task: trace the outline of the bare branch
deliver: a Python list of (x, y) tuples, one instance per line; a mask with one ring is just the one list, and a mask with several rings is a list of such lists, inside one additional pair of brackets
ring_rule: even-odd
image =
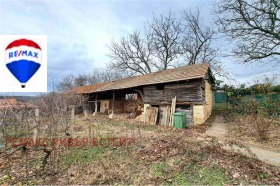
[(275, 61), (275, 60), (279, 61), (280, 53), (280, 17), (279, 19), (280, 12), (279, 1), (275, 0), (266, 1), (262, 0), (255, 0), (251, 1), (247, 0), (232, 0), (228, 1), (221, 1), (217, 7), (215, 11), (218, 17), (216, 22), (218, 26), (220, 31), (226, 35), (231, 41), (236, 41), (237, 45), (233, 52), (237, 57), (242, 59), (246, 62), (251, 62), (266, 59)]
[(148, 23), (148, 27), (147, 34), (150, 36), (152, 48), (156, 58), (158, 58), (158, 60), (153, 63), (157, 70), (161, 70), (166, 69), (170, 66), (173, 65), (174, 60), (180, 55), (181, 51), (180, 38), (181, 38), (182, 30), (180, 21), (177, 20), (171, 11), (170, 10), (169, 14), (165, 17), (162, 15), (158, 18), (154, 16), (150, 23)]
[(145, 74), (151, 72), (152, 72), (151, 62), (150, 64), (151, 59), (150, 54), (151, 56), (151, 49), (149, 41), (141, 38), (140, 32), (135, 31), (130, 35), (126, 38), (122, 38), (120, 42), (119, 43), (115, 42), (112, 41), (110, 47), (110, 53), (107, 55), (111, 58), (112, 62), (109, 66), (109, 67), (113, 69), (124, 70), (124, 71), (128, 70), (138, 74)]

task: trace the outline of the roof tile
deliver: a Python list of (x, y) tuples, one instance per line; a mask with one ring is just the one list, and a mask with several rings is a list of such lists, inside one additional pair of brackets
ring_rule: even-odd
[(115, 81), (84, 86), (75, 88), (74, 91), (81, 94), (84, 93), (89, 93), (105, 91), (109, 90), (113, 90), (129, 88), (145, 85), (155, 84), (162, 83), (178, 81), (183, 80), (187, 80), (192, 79), (201, 78), (205, 76), (209, 68), (209, 64), (207, 63), (201, 63), (203, 64), (187, 65), (189, 66), (180, 67), (172, 69), (164, 70), (156, 72), (150, 73), (144, 75), (140, 75), (126, 78)]

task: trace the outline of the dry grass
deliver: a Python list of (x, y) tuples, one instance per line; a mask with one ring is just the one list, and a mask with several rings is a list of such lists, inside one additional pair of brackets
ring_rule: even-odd
[(237, 115), (239, 116), (233, 118), (231, 122), (229, 122), (229, 128), (230, 134), (244, 141), (250, 141), (255, 143), (262, 144), (269, 147), (275, 148), (280, 150), (280, 130), (279, 121), (275, 120), (268, 119), (264, 117), (257, 117), (257, 118), (253, 115)]
[[(120, 120), (118, 121), (107, 119), (107, 116), (100, 115), (86, 119), (76, 118), (75, 132), (74, 136), (79, 138), (91, 136), (104, 136), (133, 137), (137, 139), (132, 146), (126, 147), (98, 147), (86, 146), (82, 147), (60, 148), (56, 150), (56, 154), (52, 154), (46, 167), (41, 169), (39, 161), (43, 154), (38, 153), (35, 149), (29, 148), (25, 157), (19, 151), (13, 155), (12, 161), (7, 161), (1, 153), (0, 173), (1, 183), (10, 184), (55, 184), (59, 185), (72, 184), (117, 184), (126, 185), (130, 184), (137, 185), (149, 184), (156, 185), (164, 184), (187, 185), (210, 185), (241, 184), (280, 184), (280, 169), (263, 163), (257, 160), (246, 157), (236, 153), (223, 150), (215, 139), (209, 138), (205, 139), (204, 132), (207, 126), (198, 126), (188, 129), (180, 130), (166, 127), (146, 125), (135, 123), (130, 120)], [(92, 128), (94, 132), (89, 132)]]

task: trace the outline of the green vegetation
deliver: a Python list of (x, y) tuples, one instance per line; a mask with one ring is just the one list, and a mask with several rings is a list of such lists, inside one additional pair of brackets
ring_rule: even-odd
[(154, 176), (158, 177), (162, 177), (165, 176), (166, 172), (167, 172), (168, 166), (165, 162), (161, 162), (161, 163), (152, 164), (150, 167), (151, 172)]
[(200, 181), (201, 185), (223, 185), (229, 182), (229, 180), (226, 175), (224, 170), (220, 169), (222, 168), (214, 167), (207, 167), (200, 169), (199, 173), (200, 177)]
[(108, 147), (102, 147), (98, 146), (96, 147), (88, 146), (90, 147), (85, 147), (81, 148), (75, 147), (71, 148), (70, 152), (63, 158), (63, 161), (68, 165), (70, 165), (78, 163), (88, 163), (95, 160), (97, 158), (101, 158), (108, 149)]
[(199, 165), (193, 163), (189, 163), (185, 166), (184, 171), (184, 172), (179, 174), (174, 178), (173, 183), (177, 185), (218, 185), (231, 184), (230, 180), (223, 169), (218, 167), (206, 167), (208, 166), (203, 167)]
[[(230, 109), (231, 109), (235, 112), (242, 114), (256, 114), (261, 115), (265, 117), (276, 116), (280, 116), (280, 85), (273, 85), (269, 83), (256, 84), (246, 88), (244, 84), (239, 87), (225, 85), (217, 89), (224, 90), (227, 95), (227, 100), (230, 105)], [(222, 104), (227, 104), (226, 102)]]
[(231, 106), (225, 115), (226, 122), (232, 122), (230, 125), (230, 132), (237, 137), (249, 137), (255, 141), (265, 142), (277, 140), (277, 132), (279, 131), (280, 121), (280, 100), (279, 85), (273, 86), (267, 79), (267, 83), (260, 84), (256, 84), (250, 87), (246, 87), (243, 85), (237, 88), (232, 86), (225, 85), (223, 88), (226, 92), (227, 96), (227, 101)]
[(153, 176), (154, 176), (158, 178), (167, 178), (171, 175), (171, 178), (167, 179), (165, 184), (180, 185), (219, 185), (230, 184), (231, 182), (230, 180), (223, 169), (219, 167), (203, 166), (199, 165), (196, 163), (189, 163), (189, 162), (183, 167), (182, 171), (178, 172), (176, 168), (168, 165), (168, 164), (164, 162), (160, 162), (160, 163), (150, 165), (150, 170)]
[(232, 85), (228, 85), (226, 84), (222, 86), (218, 87), (216, 87), (216, 89), (221, 90), (223, 90), (227, 92), (231, 92), (234, 95), (238, 94), (239, 95), (251, 95), (252, 93), (259, 94), (268, 93), (268, 91), (276, 93), (280, 93), (280, 85), (272, 85), (272, 84), (268, 82), (269, 83), (257, 83), (251, 86), (247, 87), (245, 86), (247, 85), (243, 84), (238, 87), (236, 87)]
[(180, 174), (176, 176), (173, 180), (172, 184), (179, 185), (191, 185), (191, 183), (188, 178), (187, 178), (185, 174)]

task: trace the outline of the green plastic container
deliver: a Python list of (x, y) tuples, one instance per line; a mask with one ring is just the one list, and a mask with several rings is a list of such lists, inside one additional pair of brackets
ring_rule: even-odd
[(182, 112), (178, 112), (174, 113), (174, 124), (175, 128), (179, 129), (186, 128), (186, 113)]

